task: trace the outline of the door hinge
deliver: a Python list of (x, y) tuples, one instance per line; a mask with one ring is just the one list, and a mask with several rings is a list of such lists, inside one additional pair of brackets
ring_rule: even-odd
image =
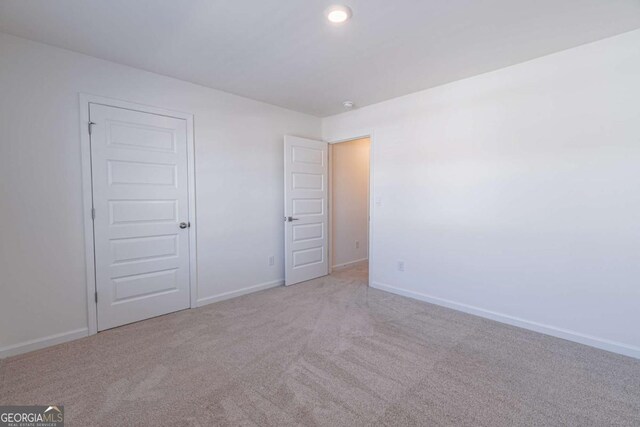
[(95, 301), (97, 304), (98, 300), (98, 295), (97, 290), (94, 295), (95, 295)]
[(91, 211), (91, 216), (93, 220), (94, 220), (96, 216), (96, 212), (95, 208), (92, 208)]
[(88, 123), (88, 132), (90, 136), (92, 133), (92, 125), (94, 125), (97, 123), (90, 121)]

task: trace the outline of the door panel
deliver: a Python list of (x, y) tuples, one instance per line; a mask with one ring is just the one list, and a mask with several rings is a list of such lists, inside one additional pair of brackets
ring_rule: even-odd
[(98, 323), (98, 331), (190, 307), (188, 229), (179, 228), (180, 222), (188, 222), (187, 143), (186, 120), (90, 103), (90, 119), (92, 123), (91, 146), (93, 199), (95, 211), (94, 229)]
[(292, 217), (291, 221), (285, 221), (285, 284), (290, 285), (328, 274), (328, 254), (327, 226), (328, 214), (327, 210), (328, 146), (323, 142), (285, 135), (285, 218)]

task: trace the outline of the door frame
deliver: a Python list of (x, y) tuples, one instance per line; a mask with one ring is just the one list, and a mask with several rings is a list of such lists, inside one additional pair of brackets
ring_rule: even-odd
[(187, 135), (188, 219), (192, 226), (188, 228), (189, 244), (189, 270), (190, 308), (197, 308), (197, 295), (196, 218), (195, 183), (195, 168), (194, 119), (192, 114), (125, 101), (101, 96), (79, 93), (80, 127), (80, 134), (82, 165), (82, 184), (85, 254), (88, 326), (88, 335), (93, 335), (97, 333), (97, 304), (95, 300), (96, 282), (93, 219), (92, 217), (93, 201), (91, 153), (91, 145), (89, 130), (89, 109), (91, 103), (186, 120)]
[(374, 179), (375, 139), (373, 130), (364, 130), (347, 136), (343, 135), (337, 138), (326, 140), (329, 145), (329, 189), (328, 198), (329, 212), (328, 225), (329, 229), (328, 236), (330, 261), (328, 267), (328, 274), (332, 273), (333, 244), (332, 237), (333, 228), (332, 208), (331, 204), (333, 183), (331, 159), (332, 157), (332, 145), (364, 138), (369, 138), (370, 144), (369, 169), (369, 204), (368, 243), (368, 285), (370, 286), (372, 282), (373, 251), (374, 219), (375, 212), (374, 205), (375, 194)]

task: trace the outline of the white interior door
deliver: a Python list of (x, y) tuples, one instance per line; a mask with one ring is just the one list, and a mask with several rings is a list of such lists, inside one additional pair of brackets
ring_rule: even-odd
[(285, 284), (290, 285), (328, 274), (328, 213), (327, 209), (328, 193), (328, 143), (285, 135), (285, 164), (284, 168), (285, 180)]
[(94, 227), (98, 331), (183, 309), (190, 307), (188, 208), (187, 133), (186, 120), (92, 103), (90, 107), (91, 133), (91, 150)]

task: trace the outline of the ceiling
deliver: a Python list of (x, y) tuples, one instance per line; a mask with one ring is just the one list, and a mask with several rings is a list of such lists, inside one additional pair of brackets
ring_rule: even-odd
[(353, 11), (353, 19), (339, 27), (324, 19), (324, 10), (335, 2), (320, 0), (0, 0), (0, 31), (195, 83), (318, 116), (343, 112), (342, 101), (351, 100), (360, 107), (524, 61), (631, 30), (640, 28), (640, 0), (343, 0)]

